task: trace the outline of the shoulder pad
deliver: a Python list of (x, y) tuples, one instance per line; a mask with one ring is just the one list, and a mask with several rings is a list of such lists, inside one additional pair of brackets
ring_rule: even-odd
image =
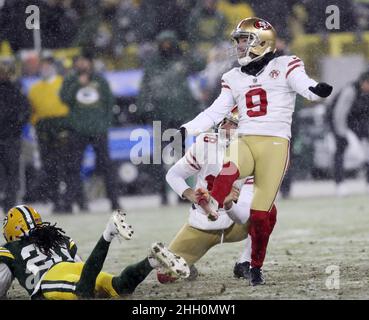
[(238, 69), (241, 69), (236, 67), (223, 74), (221, 78), (223, 84), (224, 82), (227, 83), (231, 80), (231, 79), (233, 76), (235, 72), (237, 72)]
[(9, 258), (13, 260), (15, 259), (14, 255), (7, 249), (4, 247), (0, 247), (0, 258), (2, 257)]

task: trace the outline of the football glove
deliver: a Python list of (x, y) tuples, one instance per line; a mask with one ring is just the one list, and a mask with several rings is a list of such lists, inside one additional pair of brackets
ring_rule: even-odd
[(215, 200), (215, 199), (212, 198), (207, 190), (203, 188), (198, 188), (195, 192), (196, 202), (204, 211), (210, 221), (214, 221), (218, 219), (218, 213), (213, 208), (218, 207), (218, 205)]
[(333, 89), (333, 87), (327, 83), (321, 82), (314, 87), (310, 86), (309, 89), (311, 91), (315, 94), (323, 98), (324, 98), (328, 97), (331, 93)]

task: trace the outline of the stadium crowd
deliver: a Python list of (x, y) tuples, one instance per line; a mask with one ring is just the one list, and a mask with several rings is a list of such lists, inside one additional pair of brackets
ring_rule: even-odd
[[(126, 122), (114, 120), (120, 97), (115, 97), (105, 78), (100, 73), (107, 70), (142, 69), (143, 75), (140, 90), (134, 101), (136, 107), (134, 121), (138, 125), (150, 124), (157, 119), (161, 121), (162, 129), (175, 128), (192, 118), (218, 95), (221, 75), (234, 64), (226, 56), (230, 46), (229, 35), (236, 21), (253, 16), (266, 17), (278, 32), (277, 54), (289, 54), (289, 44), (305, 34), (319, 34), (324, 38), (328, 31), (325, 24), (326, 8), (331, 1), (226, 0), (46, 0), (2, 0), (0, 5), (0, 102), (1, 111), (0, 124), (0, 157), (2, 182), (1, 189), (1, 206), (5, 212), (20, 201), (19, 196), (33, 201), (42, 194), (42, 199), (53, 203), (55, 212), (72, 212), (72, 204), (76, 203), (83, 210), (88, 210), (88, 200), (83, 190), (80, 172), (83, 155), (86, 145), (92, 145), (97, 157), (97, 167), (105, 179), (106, 193), (113, 209), (118, 208), (117, 172), (109, 156), (108, 145), (108, 129), (113, 126), (124, 126)], [(340, 28), (337, 32), (352, 32), (356, 34), (368, 30), (369, 3), (362, 0), (338, 0), (333, 2), (341, 9)], [(42, 172), (33, 184), (27, 183), (23, 195), (19, 193), (21, 182), (30, 180), (21, 172), (28, 172), (20, 163), (28, 150), (22, 144), (22, 128), (29, 122), (35, 130), (40, 158), (32, 161), (38, 162)], [(27, 18), (26, 7), (34, 4), (40, 8), (40, 32), (42, 52), (35, 51), (35, 30), (28, 30), (24, 24)], [(157, 181), (163, 204), (167, 203), (165, 179), (166, 168), (160, 164), (152, 166), (151, 171)], [(29, 77), (38, 77), (28, 92), (21, 84), (21, 80)], [(195, 88), (191, 88), (185, 79), (194, 74), (199, 75)], [(288, 197), (290, 177), (282, 189)]]

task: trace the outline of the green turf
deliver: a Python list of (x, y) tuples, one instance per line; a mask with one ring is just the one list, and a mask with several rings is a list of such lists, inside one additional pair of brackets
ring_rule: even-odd
[[(254, 288), (249, 286), (247, 282), (233, 278), (233, 266), (244, 243), (225, 244), (215, 247), (197, 264), (200, 274), (197, 280), (192, 282), (182, 280), (170, 285), (164, 285), (157, 283), (154, 272), (141, 284), (129, 299), (369, 299), (369, 265), (368, 261), (369, 241), (369, 198), (364, 196), (353, 196), (346, 198), (317, 198), (298, 200), (279, 201), (277, 223), (271, 238), (264, 267), (267, 285)], [(186, 220), (187, 216), (187, 205), (162, 208), (142, 209), (128, 212), (128, 221), (133, 225), (135, 232), (133, 240), (121, 242), (114, 241), (105, 264), (104, 271), (118, 273), (128, 264), (136, 262), (147, 254), (150, 244), (155, 241), (162, 241), (167, 244)], [(106, 212), (99, 214), (82, 214), (70, 216), (51, 216), (49, 220), (58, 222), (76, 242), (81, 256), (86, 258), (103, 230), (110, 213)], [(340, 274), (340, 289), (327, 289), (326, 284), (328, 276), (326, 269), (330, 266), (338, 266)], [(9, 294), (10, 299), (28, 298), (24, 290), (15, 282)]]

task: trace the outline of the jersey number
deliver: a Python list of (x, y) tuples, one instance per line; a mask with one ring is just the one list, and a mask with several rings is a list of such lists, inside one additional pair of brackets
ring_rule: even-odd
[[(48, 257), (41, 252), (34, 244), (30, 244), (22, 249), (21, 254), (22, 257), (26, 263), (27, 273), (31, 273), (26, 280), (26, 285), (28, 289), (33, 289), (35, 285), (39, 282), (41, 274), (40, 273), (41, 271), (50, 269), (54, 265), (59, 262), (63, 261), (62, 257), (52, 250), (51, 251), (52, 255)], [(69, 261), (74, 261), (66, 248), (60, 248), (61, 253), (65, 255)]]
[[(247, 111), (247, 115), (250, 117), (257, 117), (266, 115), (268, 102), (267, 101), (267, 95), (265, 90), (261, 88), (257, 88), (249, 91), (245, 94), (246, 99), (246, 103), (247, 109), (251, 109)], [(253, 97), (258, 97), (259, 101), (255, 102), (254, 101)], [(259, 110), (250, 110), (256, 107), (259, 107)]]

